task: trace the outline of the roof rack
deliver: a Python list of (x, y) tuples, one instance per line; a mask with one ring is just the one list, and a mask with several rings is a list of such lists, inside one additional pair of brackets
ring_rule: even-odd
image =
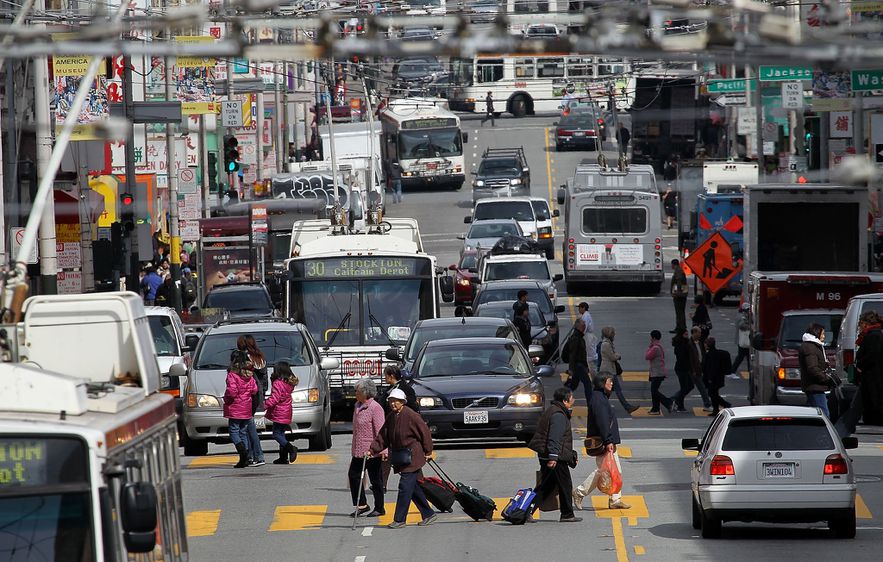
[(481, 158), (486, 158), (490, 156), (520, 156), (524, 159), (524, 151), (523, 147), (495, 148), (486, 148)]
[(267, 317), (237, 317), (218, 321), (212, 326), (215, 327), (230, 325), (249, 324), (254, 324), (283, 323), (293, 325), (297, 323), (294, 319), (289, 318)]

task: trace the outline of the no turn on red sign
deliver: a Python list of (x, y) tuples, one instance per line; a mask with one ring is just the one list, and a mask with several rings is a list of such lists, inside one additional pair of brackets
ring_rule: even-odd
[[(9, 230), (9, 245), (12, 251), (12, 258), (17, 259), (23, 240), (25, 228), (19, 227), (11, 227)], [(35, 242), (26, 260), (26, 264), (34, 264), (38, 263), (37, 245)]]

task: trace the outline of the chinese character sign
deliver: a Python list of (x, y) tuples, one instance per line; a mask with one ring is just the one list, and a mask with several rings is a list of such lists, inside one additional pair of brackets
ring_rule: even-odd
[(849, 111), (844, 112), (830, 112), (830, 138), (853, 138), (853, 114)]

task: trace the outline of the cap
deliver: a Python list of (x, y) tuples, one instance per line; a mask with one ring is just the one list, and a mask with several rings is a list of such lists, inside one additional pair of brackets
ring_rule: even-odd
[(391, 391), (386, 399), (395, 399), (400, 400), (404, 402), (408, 400), (407, 399), (405, 393), (401, 389), (397, 388)]

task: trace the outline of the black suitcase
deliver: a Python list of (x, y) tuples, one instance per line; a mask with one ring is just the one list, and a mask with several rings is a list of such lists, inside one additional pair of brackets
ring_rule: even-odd
[(458, 502), (465, 513), (476, 521), (483, 519), (491, 521), (497, 508), (495, 502), (490, 498), (481, 494), (477, 489), (459, 482), (454, 483), (438, 465), (435, 461), (429, 459), (428, 462), (430, 466), (439, 476), (443, 480), (456, 488), (455, 499)]
[(428, 501), (440, 511), (449, 513), (453, 511), (452, 507), (455, 501), (455, 497), (456, 489), (439, 477), (428, 477), (426, 478), (418, 479), (418, 484), (421, 488)]

